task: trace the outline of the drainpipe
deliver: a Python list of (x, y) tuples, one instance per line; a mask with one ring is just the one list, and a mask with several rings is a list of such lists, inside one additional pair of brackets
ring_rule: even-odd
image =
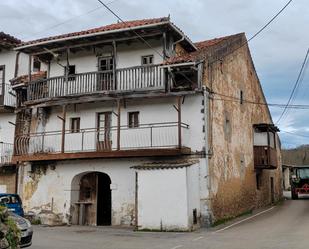
[(209, 154), (210, 156), (209, 149), (209, 93), (206, 87), (204, 85), (203, 87), (204, 107), (204, 122), (205, 146), (204, 144), (205, 152), (205, 159), (206, 175), (205, 175), (207, 191), (207, 203), (205, 215), (207, 216), (206, 224), (208, 227), (211, 223), (211, 216), (210, 203), (211, 183), (210, 177), (209, 162)]

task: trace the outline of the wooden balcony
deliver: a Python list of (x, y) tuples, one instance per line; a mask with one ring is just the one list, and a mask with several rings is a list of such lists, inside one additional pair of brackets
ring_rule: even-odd
[(278, 166), (277, 152), (276, 149), (269, 146), (254, 146), (254, 165), (256, 169), (276, 169)]
[(12, 160), (13, 152), (14, 145), (9, 143), (0, 142), (0, 166), (9, 165), (13, 164)]
[(77, 132), (73, 132), (69, 130), (64, 132), (60, 131), (54, 131), (38, 133), (32, 133), (28, 135), (24, 135), (16, 136), (15, 141), (15, 150), (14, 161), (60, 160), (71, 159), (94, 158), (132, 157), (153, 156), (172, 156), (191, 152), (186, 146), (189, 135), (189, 127), (187, 124), (175, 122), (170, 122), (166, 123), (161, 123), (143, 124), (138, 127), (130, 128), (126, 126), (114, 127), (99, 130), (95, 128), (82, 129)]
[[(106, 72), (101, 71), (82, 73), (72, 75), (55, 77), (33, 81), (29, 83), (27, 90), (27, 99), (26, 104), (33, 104), (43, 102), (59, 100), (66, 98), (81, 98), (91, 100), (94, 95), (112, 97), (119, 96), (123, 96), (135, 94), (146, 94), (150, 92), (162, 93), (184, 91), (192, 91), (200, 87), (198, 70), (192, 69), (192, 65), (186, 67), (182, 66), (177, 67), (172, 70), (160, 65), (152, 65), (150, 66), (139, 66), (114, 70)], [(174, 78), (169, 74), (174, 70)]]
[(0, 84), (0, 112), (13, 112), (16, 106), (16, 97), (15, 92), (14, 92), (9, 84)]

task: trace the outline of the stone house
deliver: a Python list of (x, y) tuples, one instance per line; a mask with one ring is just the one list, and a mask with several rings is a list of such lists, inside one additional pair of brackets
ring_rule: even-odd
[(168, 18), (157, 18), (113, 24), (93, 29), (20, 43), (15, 49), (19, 53), (28, 55), (28, 75), (17, 72), (11, 82), (17, 97), (17, 107), (13, 161), (18, 165), (18, 192), (21, 196), (26, 210), (38, 213), (44, 210), (52, 210), (64, 223), (87, 225), (129, 225), (141, 230), (187, 231), (276, 202), (282, 197), (280, 142), (263, 94), (244, 35), (240, 34), (194, 43)]

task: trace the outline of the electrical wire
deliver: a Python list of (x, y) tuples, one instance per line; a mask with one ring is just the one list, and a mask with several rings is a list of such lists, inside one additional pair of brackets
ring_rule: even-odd
[(282, 12), (291, 4), (293, 0), (289, 0), (280, 10), (280, 11), (276, 14), (261, 28), (251, 37), (243, 43), (238, 47), (233, 50), (229, 51), (231, 52), (225, 54), (221, 57), (211, 62), (212, 64), (218, 61), (222, 61), (222, 59), (223, 59), (229, 55), (233, 53), (239, 49), (246, 45), (255, 38), (267, 28)]
[[(237, 97), (227, 95), (219, 93), (213, 92), (212, 93), (212, 94), (221, 96), (226, 98), (212, 98), (213, 100), (220, 101), (226, 101), (240, 103), (241, 100), (245, 103), (257, 105), (261, 105), (274, 107), (285, 108), (286, 106), (286, 104), (274, 103), (268, 103), (252, 101), (252, 100), (241, 99)], [(296, 105), (290, 105), (286, 108), (293, 109), (309, 109), (309, 105), (302, 105), (298, 104)]]
[[(137, 36), (150, 48), (155, 52), (161, 57), (164, 59), (164, 57), (159, 51), (154, 48), (140, 35), (133, 29), (130, 27), (129, 29)], [(100, 0), (96, 0), (99, 2), (109, 11), (120, 21), (123, 23), (125, 23), (125, 21), (110, 8), (102, 1)]]
[[(99, 6), (86, 12), (82, 14), (74, 16), (63, 21), (48, 27), (41, 30), (32, 34), (31, 36), (23, 37), (22, 40), (27, 40), (34, 36), (35, 36), (43, 32), (54, 29), (55, 28), (67, 23), (77, 18), (88, 15), (100, 9), (104, 8), (104, 6)], [(113, 0), (107, 3), (105, 4), (109, 5), (120, 0)]]
[(300, 82), (301, 77), (304, 71), (305, 65), (306, 65), (309, 53), (309, 47), (308, 49), (304, 59), (299, 73), (296, 81), (293, 88), (287, 103), (286, 102), (286, 106), (278, 119), (276, 123), (277, 124), (279, 124), (282, 118), (286, 112), (287, 109), (295, 93), (296, 89), (297, 89)]

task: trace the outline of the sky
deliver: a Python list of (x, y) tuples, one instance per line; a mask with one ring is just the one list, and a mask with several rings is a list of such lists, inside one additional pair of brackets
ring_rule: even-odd
[[(244, 31), (249, 39), (253, 35), (265, 24), (289, 1), (287, 0), (165, 0), (102, 0), (124, 20), (131, 20), (166, 16), (170, 15), (172, 21), (186, 33), (194, 42), (237, 33)], [(309, 46), (309, 34), (308, 30), (309, 18), (309, 0), (294, 0), (288, 7), (269, 27), (253, 40), (249, 44), (255, 66), (263, 88), (268, 103), (286, 104)], [(28, 40), (101, 26), (117, 22), (116, 18), (109, 12), (96, 0), (11, 0), (9, 1), (0, 1), (0, 30), (15, 36), (23, 40)], [(291, 148), (304, 144), (309, 144), (309, 110), (299, 109), (290, 109), (277, 126), (281, 129), (280, 136), (283, 148)], [(309, 67), (307, 64), (306, 70), (293, 104), (309, 104)], [(270, 107), (275, 124), (283, 109), (276, 107)]]

